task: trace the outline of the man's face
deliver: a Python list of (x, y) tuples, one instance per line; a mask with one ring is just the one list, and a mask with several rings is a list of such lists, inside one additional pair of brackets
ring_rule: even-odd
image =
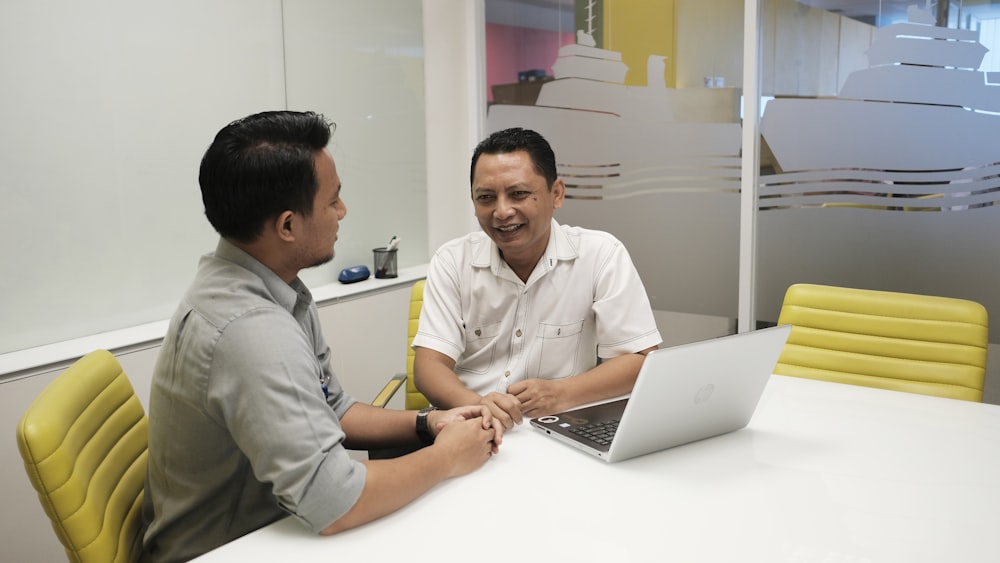
[(341, 184), (333, 158), (326, 149), (315, 154), (314, 161), (318, 184), (318, 188), (313, 203), (312, 215), (303, 219), (306, 239), (301, 256), (303, 267), (319, 266), (332, 260), (334, 256), (334, 249), (340, 222), (346, 215), (346, 205), (340, 196)]
[(557, 179), (550, 189), (546, 184), (545, 178), (537, 173), (527, 152), (517, 151), (512, 153), (492, 154), (482, 154), (476, 164), (472, 188), (472, 197), (478, 221), (482, 229), (499, 247), (505, 260), (513, 267), (532, 268), (543, 255), (548, 242), (553, 212), (563, 204), (565, 189), (562, 179)]

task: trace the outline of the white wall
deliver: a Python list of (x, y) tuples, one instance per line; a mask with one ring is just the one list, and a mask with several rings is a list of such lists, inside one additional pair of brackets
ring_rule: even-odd
[(125, 0), (99, 0), (94, 2), (10, 0), (0, 3), (0, 63), (5, 87), (0, 89), (0, 191), (0, 231), (6, 275), (0, 276), (0, 354), (167, 318), (194, 273), (198, 255), (214, 249), (215, 235), (203, 214), (197, 179), (199, 159), (216, 131), (230, 121), (258, 111), (280, 109), (319, 111), (338, 124), (331, 145), (349, 210), (333, 262), (302, 273), (310, 286), (334, 283), (341, 268), (372, 262), (372, 249), (400, 235), (399, 267), (425, 263), (428, 257), (424, 93), (421, 3), (410, 0), (227, 0), (136, 3)]
[[(92, 2), (12, 0), (0, 3), (0, 62), (5, 86), (0, 92), (0, 185), (6, 202), (0, 208), (0, 238), (4, 239), (4, 269), (18, 274), (0, 275), (0, 306), (6, 321), (0, 325), (0, 353), (151, 321), (168, 315), (195, 267), (191, 250), (206, 251), (215, 236), (200, 212), (196, 167), (206, 144), (224, 123), (251, 112), (284, 106), (281, 3), (275, 0), (221, 0), (210, 3), (187, 0), (143, 6), (117, 0)], [(45, 232), (24, 245), (24, 234), (37, 228)], [(66, 290), (69, 278), (75, 291)]]

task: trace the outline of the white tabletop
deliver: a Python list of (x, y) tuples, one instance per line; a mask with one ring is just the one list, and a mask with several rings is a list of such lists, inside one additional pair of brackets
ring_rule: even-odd
[(380, 521), (331, 537), (316, 537), (291, 518), (281, 521), (205, 555), (200, 561), (412, 561), (532, 562), (537, 561), (588, 562), (662, 561), (737, 562), (1000, 562), (1000, 406), (777, 376), (772, 377), (750, 426), (734, 433), (611, 465), (551, 440), (525, 425), (507, 433), (501, 452), (474, 474), (444, 482), (410, 505)]

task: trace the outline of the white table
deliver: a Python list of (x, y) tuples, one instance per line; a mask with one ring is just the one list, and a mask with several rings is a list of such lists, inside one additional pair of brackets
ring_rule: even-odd
[(602, 562), (648, 561), (715, 562), (1000, 562), (1000, 406), (989, 405), (773, 375), (750, 426), (731, 434), (611, 465), (544, 437), (525, 425), (507, 434), (501, 452), (474, 474), (444, 482), (410, 505), (380, 520), (333, 537), (316, 537), (290, 518), (280, 521), (205, 555), (199, 562), (338, 561)]

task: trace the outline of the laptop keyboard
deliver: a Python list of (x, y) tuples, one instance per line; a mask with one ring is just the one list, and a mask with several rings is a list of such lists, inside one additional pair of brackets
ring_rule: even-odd
[(619, 421), (617, 420), (599, 421), (593, 422), (570, 429), (570, 432), (592, 441), (601, 445), (609, 445), (611, 442), (617, 429)]

